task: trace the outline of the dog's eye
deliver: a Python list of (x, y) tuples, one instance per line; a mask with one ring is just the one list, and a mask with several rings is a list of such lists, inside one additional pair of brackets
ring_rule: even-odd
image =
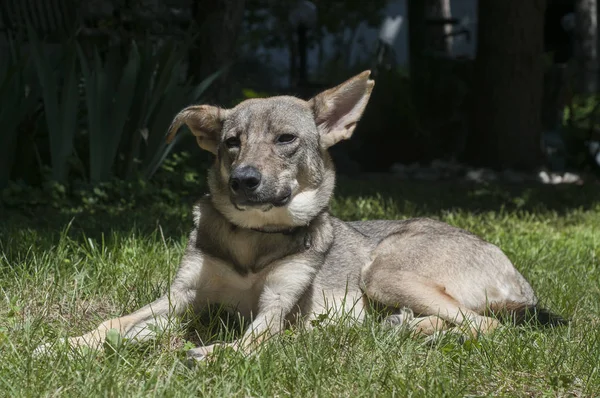
[(240, 146), (240, 142), (239, 138), (235, 137), (231, 137), (227, 139), (226, 138), (225, 143), (226, 147), (231, 149), (232, 148), (237, 148)]
[(295, 135), (289, 134), (282, 134), (278, 136), (277, 141), (279, 143), (289, 143), (295, 141), (297, 137)]

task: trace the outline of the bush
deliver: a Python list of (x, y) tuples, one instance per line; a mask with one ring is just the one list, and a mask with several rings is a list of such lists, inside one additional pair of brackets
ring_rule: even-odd
[(32, 210), (37, 208), (44, 209), (51, 208), (65, 216), (73, 216), (84, 213), (89, 215), (98, 214), (118, 215), (126, 211), (136, 210), (142, 205), (148, 205), (158, 203), (167, 208), (173, 205), (180, 205), (182, 198), (196, 198), (202, 195), (206, 189), (206, 167), (199, 168), (194, 166), (190, 153), (184, 152), (171, 154), (162, 164), (151, 183), (141, 177), (130, 180), (114, 179), (98, 183), (91, 183), (81, 180), (73, 180), (68, 186), (52, 180), (44, 182), (41, 186), (37, 187), (18, 182), (10, 182), (0, 195), (0, 205), (13, 209)]
[[(166, 143), (164, 137), (172, 118), (181, 108), (198, 101), (220, 72), (215, 73), (196, 85), (182, 79), (189, 42), (179, 45), (168, 41), (157, 45), (148, 39), (142, 43), (131, 42), (125, 49), (121, 47), (100, 48), (96, 46), (90, 47), (73, 38), (61, 45), (51, 45), (40, 40), (33, 29), (29, 27), (27, 37), (21, 42), (12, 42), (12, 49), (26, 48), (31, 56), (12, 51), (0, 67), (0, 93), (2, 100), (0, 118), (3, 128), (0, 138), (2, 154), (0, 162), (0, 189), (7, 186), (9, 180), (17, 176), (17, 138), (19, 130), (30, 129), (25, 135), (36, 138), (27, 151), (35, 153), (40, 180), (52, 180), (64, 185), (79, 179), (89, 183), (105, 182), (117, 178), (128, 180), (150, 179), (159, 168), (169, 153), (181, 139), (181, 134), (170, 144)], [(32, 118), (37, 109), (40, 117)]]
[(600, 149), (592, 147), (594, 142), (600, 142), (600, 99), (596, 96), (582, 98), (575, 98), (567, 106), (564, 113), (562, 137), (565, 143), (564, 154), (568, 166), (585, 171), (594, 171), (600, 174), (600, 168), (594, 159)]

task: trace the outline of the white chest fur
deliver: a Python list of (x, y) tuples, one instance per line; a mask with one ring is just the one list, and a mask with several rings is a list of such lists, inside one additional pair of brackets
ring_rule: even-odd
[(258, 306), (258, 302), (264, 283), (267, 271), (264, 269), (256, 273), (249, 272), (244, 275), (239, 273), (230, 265), (221, 260), (213, 258), (207, 257), (203, 262), (201, 271), (197, 280), (196, 289), (198, 290), (197, 299), (198, 304), (212, 304), (223, 305), (228, 309), (238, 311), (243, 317), (248, 317), (256, 313)]

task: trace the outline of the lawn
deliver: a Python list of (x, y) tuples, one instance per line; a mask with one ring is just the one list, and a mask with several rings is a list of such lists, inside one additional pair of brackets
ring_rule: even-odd
[(125, 344), (100, 352), (72, 352), (59, 343), (53, 356), (36, 358), (31, 355), (37, 345), (88, 331), (104, 320), (133, 310), (164, 293), (182, 255), (191, 223), (190, 204), (203, 188), (180, 195), (164, 195), (110, 211), (90, 205), (77, 210), (38, 205), (7, 204), (0, 212), (0, 396), (401, 396), (600, 396), (600, 185), (545, 187), (402, 182), (378, 176), (359, 180), (341, 180), (331, 210), (345, 220), (423, 216), (434, 217), (470, 230), (500, 246), (534, 287), (543, 305), (571, 319), (569, 326), (552, 329), (507, 326), (482, 339), (462, 341), (450, 335), (429, 343), (402, 330), (388, 330), (371, 320), (359, 325), (317, 326), (312, 333), (293, 330), (265, 344), (257, 354), (249, 357), (227, 350), (218, 351), (213, 361), (190, 366), (185, 362), (185, 350), (202, 339), (227, 338), (236, 326), (199, 327), (199, 332), (186, 326), (165, 334), (154, 342), (134, 346)]

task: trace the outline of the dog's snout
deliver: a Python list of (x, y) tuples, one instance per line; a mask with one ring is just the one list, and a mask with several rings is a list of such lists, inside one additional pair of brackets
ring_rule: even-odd
[(231, 175), (229, 183), (230, 185), (230, 189), (235, 193), (242, 191), (245, 193), (249, 193), (255, 191), (260, 184), (262, 176), (260, 172), (254, 167), (250, 166), (243, 166), (235, 169)]

